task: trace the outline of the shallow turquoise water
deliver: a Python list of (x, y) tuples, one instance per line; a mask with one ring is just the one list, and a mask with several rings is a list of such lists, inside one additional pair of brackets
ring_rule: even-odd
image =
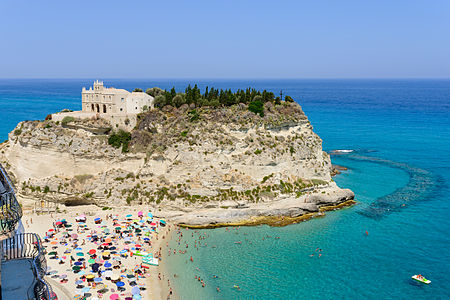
[[(263, 226), (242, 228), (228, 232), (224, 228), (197, 232), (185, 231), (184, 236), (189, 245), (187, 254), (170, 256), (168, 269), (180, 277), (170, 279), (175, 283), (176, 293), (184, 299), (268, 299), (275, 298), (298, 299), (352, 299), (356, 298), (379, 299), (444, 299), (450, 297), (447, 277), (450, 273), (450, 154), (450, 80), (341, 80), (211, 81), (201, 80), (200, 87), (207, 85), (232, 89), (252, 86), (289, 94), (299, 101), (317, 132), (324, 141), (324, 149), (356, 149), (351, 155), (332, 157), (334, 163), (350, 167), (348, 171), (334, 178), (340, 186), (350, 188), (355, 192), (359, 204), (347, 209), (327, 213), (326, 217), (281, 228)], [(26, 119), (44, 118), (46, 114), (65, 108), (80, 109), (80, 88), (93, 80), (0, 80), (0, 101), (1, 109), (0, 138), (6, 138), (17, 122)], [(187, 81), (123, 80), (105, 80), (105, 83), (129, 89), (159, 86), (166, 88), (186, 86)], [(205, 247), (194, 248), (190, 233), (207, 235)], [(413, 283), (409, 276), (420, 273), (433, 281), (429, 286)], [(205, 289), (193, 278), (198, 274), (207, 281)], [(232, 287), (236, 284), (242, 288), (239, 292)], [(322, 249), (320, 258), (315, 250)], [(218, 275), (219, 279), (213, 279), (212, 274)], [(188, 261), (191, 254), (195, 262)], [(220, 293), (215, 292), (218, 285)]]

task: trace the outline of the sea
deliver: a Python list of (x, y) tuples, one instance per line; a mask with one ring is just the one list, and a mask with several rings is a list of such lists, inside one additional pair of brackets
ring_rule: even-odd
[[(450, 80), (413, 79), (309, 80), (184, 80), (104, 79), (105, 85), (128, 89), (158, 87), (169, 89), (173, 86), (178, 90), (197, 83), (200, 88), (211, 87), (233, 89), (252, 87), (292, 96), (302, 107), (318, 135), (322, 138), (324, 151), (344, 150), (331, 157), (332, 163), (349, 168), (333, 178), (339, 186), (355, 191), (357, 204), (345, 209), (329, 212), (323, 217), (284, 227), (263, 226), (201, 230), (182, 230), (183, 237), (179, 245), (179, 235), (174, 234), (168, 246), (178, 253), (163, 257), (175, 294), (182, 299), (450, 299)], [(0, 79), (0, 141), (5, 140), (19, 121), (44, 119), (46, 115), (66, 108), (76, 110), (81, 109), (81, 88), (91, 86), (94, 79)], [(428, 285), (413, 281), (411, 275), (422, 274), (432, 282)], [(198, 276), (206, 283), (204, 288), (198, 280)]]

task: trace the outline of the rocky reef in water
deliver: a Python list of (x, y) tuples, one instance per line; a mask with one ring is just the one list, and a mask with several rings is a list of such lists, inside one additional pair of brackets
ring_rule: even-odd
[(138, 125), (128, 134), (118, 133), (104, 119), (76, 120), (60, 123), (49, 120), (21, 122), (9, 135), (8, 141), (0, 145), (0, 159), (14, 179), (19, 197), (38, 200), (44, 199), (66, 205), (94, 204), (103, 207), (118, 207), (130, 205), (147, 205), (161, 216), (165, 216), (177, 223), (195, 226), (211, 226), (218, 224), (253, 222), (256, 218), (263, 223), (276, 223), (268, 221), (286, 217), (294, 222), (304, 216), (320, 212), (321, 207), (339, 207), (344, 203), (353, 203), (354, 194), (350, 190), (339, 188), (331, 178), (332, 167), (329, 155), (322, 150), (322, 140), (315, 134), (309, 121), (298, 104), (285, 102), (277, 105), (268, 101), (264, 106), (264, 114), (256, 114), (248, 110), (247, 104), (238, 104), (223, 108), (182, 106), (178, 108), (166, 106), (161, 109), (153, 109), (138, 116)]

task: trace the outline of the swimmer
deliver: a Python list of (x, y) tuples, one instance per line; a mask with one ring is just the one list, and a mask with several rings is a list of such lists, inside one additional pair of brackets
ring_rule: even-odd
[(220, 292), (220, 288), (218, 287), (216, 287), (217, 292)]

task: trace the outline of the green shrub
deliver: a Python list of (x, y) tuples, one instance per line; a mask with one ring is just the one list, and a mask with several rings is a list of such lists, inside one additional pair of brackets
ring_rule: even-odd
[(194, 122), (200, 119), (200, 116), (196, 109), (194, 109), (190, 111), (189, 110), (188, 114), (190, 117), (190, 121), (193, 122)]
[(293, 98), (289, 96), (285, 96), (285, 101), (288, 102), (294, 102)]
[(184, 130), (186, 131), (183, 131), (179, 134), (183, 137), (187, 137), (188, 131), (189, 130)]
[(21, 129), (17, 129), (15, 130), (14, 131), (14, 135), (19, 136), (22, 132), (22, 130)]
[(63, 124), (61, 125), (65, 125), (71, 122), (75, 121), (75, 118), (70, 116), (65, 116), (67, 117), (64, 117), (61, 123)]
[(122, 151), (123, 153), (128, 152), (129, 143), (131, 139), (131, 134), (128, 132), (121, 130), (119, 130), (119, 132), (111, 134), (109, 138), (108, 139), (108, 143), (112, 146), (116, 148), (118, 148), (122, 147)]
[(50, 190), (49, 186), (45, 186), (43, 192), (43, 193), (47, 193), (51, 191)]
[(262, 118), (264, 115), (264, 106), (262, 102), (258, 100), (250, 102), (249, 107), (248, 105), (248, 110), (256, 114), (259, 114)]

